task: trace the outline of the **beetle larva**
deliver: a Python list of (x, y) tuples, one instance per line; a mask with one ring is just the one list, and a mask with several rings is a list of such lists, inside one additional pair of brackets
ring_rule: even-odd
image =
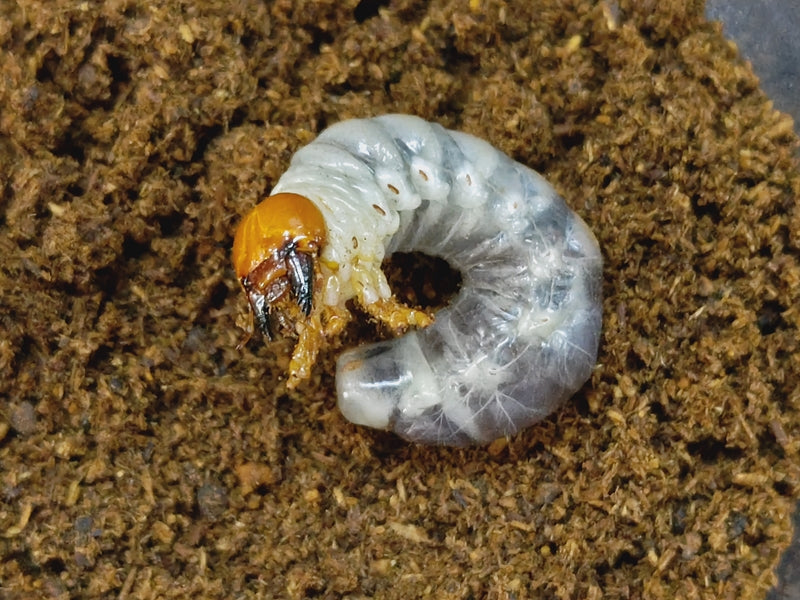
[[(353, 298), (370, 314), (400, 333), (410, 326), (421, 327), (391, 340), (347, 350), (338, 358), (336, 378), (338, 404), (345, 417), (354, 423), (391, 430), (410, 441), (429, 444), (462, 445), (487, 442), (515, 433), (548, 415), (586, 382), (596, 361), (601, 325), (601, 255), (597, 241), (586, 225), (541, 176), (479, 139), (405, 114), (341, 122), (322, 132), (316, 140), (298, 151), (270, 196), (239, 224), (234, 245), (234, 264), (248, 296), (258, 327), (268, 336), (274, 326), (293, 328), (298, 337), (290, 369), (290, 387), (308, 374), (324, 337), (339, 332), (350, 317), (344, 303)], [(462, 274), (462, 288), (449, 305), (436, 313), (434, 323), (425, 313), (403, 306), (392, 295), (380, 265), (384, 257), (396, 251), (419, 252), (442, 258)]]

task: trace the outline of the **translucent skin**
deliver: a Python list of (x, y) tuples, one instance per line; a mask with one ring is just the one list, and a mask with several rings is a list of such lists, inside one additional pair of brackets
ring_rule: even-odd
[(434, 324), (396, 339), (348, 350), (338, 360), (336, 383), (339, 407), (346, 418), (359, 424), (388, 429), (409, 440), (429, 444), (462, 445), (487, 442), (513, 434), (550, 414), (586, 382), (596, 361), (601, 325), (601, 255), (595, 236), (541, 176), (471, 135), (450, 131), (412, 116), (389, 115), (370, 119), (346, 121), (327, 129), (313, 143), (298, 151), (274, 190), (304, 194), (319, 208), (328, 227), (328, 243), (322, 249), (323, 263), (337, 266), (326, 275), (324, 303), (341, 306), (352, 297), (366, 307), (391, 296), (379, 264), (387, 253), (418, 251), (443, 258), (462, 273), (462, 290), (449, 306), (436, 313)]

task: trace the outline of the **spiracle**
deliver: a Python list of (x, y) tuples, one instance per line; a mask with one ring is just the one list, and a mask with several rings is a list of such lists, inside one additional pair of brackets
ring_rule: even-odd
[[(371, 316), (387, 324), (400, 337), (347, 350), (338, 359), (336, 377), (338, 407), (352, 423), (390, 430), (411, 442), (459, 446), (482, 443), (513, 434), (546, 417), (586, 382), (596, 361), (601, 327), (601, 252), (591, 230), (540, 175), (479, 139), (409, 115), (387, 115), (336, 123), (298, 151), (269, 196), (241, 221), (234, 240), (234, 264), (259, 329), (270, 338), (277, 328), (299, 336), (290, 365), (289, 387), (308, 376), (325, 337), (338, 334), (352, 316), (344, 304), (353, 299)], [(462, 285), (456, 297), (432, 317), (402, 304), (393, 296), (380, 265), (385, 257), (395, 252), (419, 252), (444, 259), (462, 274)]]

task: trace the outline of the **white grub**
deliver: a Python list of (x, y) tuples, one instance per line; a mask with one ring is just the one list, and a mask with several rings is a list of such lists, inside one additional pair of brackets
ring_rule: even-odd
[(388, 115), (375, 118), (345, 121), (326, 129), (314, 142), (298, 151), (272, 193), (293, 192), (311, 199), (325, 215), (329, 240), (321, 255), (323, 265), (337, 265), (328, 276), (323, 302), (340, 306), (353, 297), (365, 305), (391, 296), (380, 266), (384, 257), (394, 252), (420, 252), (442, 258), (462, 273), (462, 289), (449, 305), (438, 312), (432, 325), (395, 339), (348, 350), (338, 360), (336, 382), (339, 407), (346, 418), (355, 423), (390, 430), (416, 443), (464, 446), (486, 443), (515, 433), (547, 416), (585, 383), (596, 361), (601, 325), (601, 255), (597, 241), (586, 225), (542, 177), (481, 140), (408, 115)]

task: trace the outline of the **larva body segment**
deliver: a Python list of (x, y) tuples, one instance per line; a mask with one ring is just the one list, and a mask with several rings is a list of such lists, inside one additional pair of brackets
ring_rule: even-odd
[(309, 198), (325, 217), (328, 240), (320, 255), (324, 282), (321, 302), (338, 307), (353, 297), (365, 307), (392, 296), (380, 267), (384, 257), (396, 251), (417, 251), (445, 259), (462, 274), (462, 288), (451, 304), (438, 312), (432, 325), (389, 341), (359, 347), (345, 352), (338, 360), (336, 382), (339, 407), (346, 418), (357, 424), (389, 429), (416, 443), (452, 445), (484, 443), (513, 434), (548, 415), (587, 380), (596, 361), (601, 325), (601, 255), (595, 236), (541, 176), (471, 135), (451, 131), (413, 116), (390, 115), (342, 122), (327, 129), (314, 142), (298, 151), (272, 193), (292, 192)]

